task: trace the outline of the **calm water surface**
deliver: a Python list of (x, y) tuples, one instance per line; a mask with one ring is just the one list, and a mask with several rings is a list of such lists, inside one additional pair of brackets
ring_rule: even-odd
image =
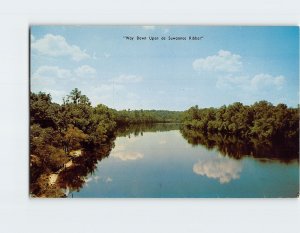
[(203, 145), (192, 145), (183, 137), (179, 129), (151, 132), (126, 132), (116, 138), (114, 147), (111, 151), (109, 156), (98, 162), (93, 173), (85, 177), (85, 183), (79, 191), (73, 191), (69, 193), (68, 197), (193, 197), (296, 197), (299, 190), (299, 164), (298, 160), (283, 161), (279, 159), (265, 159), (263, 154), (260, 159), (249, 156), (242, 156), (238, 159), (220, 152), (215, 148), (210, 149)]

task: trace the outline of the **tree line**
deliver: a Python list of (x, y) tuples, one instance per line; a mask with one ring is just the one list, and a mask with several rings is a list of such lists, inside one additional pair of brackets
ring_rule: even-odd
[(243, 138), (257, 138), (263, 140), (282, 140), (299, 139), (299, 117), (298, 108), (289, 108), (284, 104), (279, 104), (275, 106), (266, 101), (261, 101), (248, 106), (238, 102), (227, 106), (223, 106), (219, 108), (204, 108), (202, 109), (197, 106), (192, 107), (183, 113), (182, 118), (182, 125), (187, 129), (199, 131), (203, 133), (219, 133), (225, 135), (234, 135)]

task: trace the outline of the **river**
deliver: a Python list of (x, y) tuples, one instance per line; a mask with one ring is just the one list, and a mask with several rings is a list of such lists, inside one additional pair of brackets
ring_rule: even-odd
[[(123, 197), (128, 198), (137, 197), (158, 198), (162, 197), (175, 198), (186, 197), (190, 198), (203, 197), (207, 198), (224, 197), (297, 197), (299, 190), (299, 168), (298, 151), (291, 152), (284, 150), (273, 149), (272, 145), (267, 148), (255, 147), (255, 150), (248, 146), (241, 145), (240, 141), (233, 140), (226, 144), (221, 138), (217, 144), (213, 141), (203, 142), (198, 138), (190, 138), (183, 133), (176, 124), (158, 124), (148, 127), (130, 127), (119, 132), (114, 142), (114, 146), (108, 155), (94, 165), (94, 169), (84, 179), (84, 184), (76, 190), (68, 191), (68, 197)], [(295, 153), (291, 155), (287, 153)]]

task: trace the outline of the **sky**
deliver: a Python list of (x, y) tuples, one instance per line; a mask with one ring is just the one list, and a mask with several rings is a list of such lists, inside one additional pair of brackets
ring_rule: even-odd
[[(30, 32), (30, 55), (31, 91), (50, 93), (54, 102), (62, 103), (62, 98), (69, 94), (72, 89), (77, 88), (90, 99), (92, 105), (103, 104), (116, 109), (152, 109), (185, 110), (195, 105), (202, 107), (218, 107), (236, 102), (241, 102), (248, 105), (261, 100), (266, 100), (274, 104), (283, 103), (295, 108), (299, 102), (299, 28), (284, 26), (280, 27), (214, 26), (76, 26), (44, 26), (32, 26)], [(169, 37), (185, 37), (187, 40), (169, 40)], [(196, 36), (199, 40), (189, 40), (189, 36)], [(145, 40), (137, 40), (137, 36), (148, 38)], [(125, 36), (132, 36), (134, 40), (128, 40)], [(158, 40), (150, 40), (149, 37), (158, 37)]]

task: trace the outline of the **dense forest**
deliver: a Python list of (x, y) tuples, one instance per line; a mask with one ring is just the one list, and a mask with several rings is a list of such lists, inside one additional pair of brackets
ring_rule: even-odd
[[(218, 108), (201, 108), (194, 106), (184, 112), (160, 110), (119, 110), (112, 109), (102, 104), (93, 107), (87, 96), (82, 94), (78, 89), (73, 89), (69, 95), (64, 98), (62, 105), (52, 102), (51, 95), (44, 93), (30, 93), (30, 192), (32, 196), (62, 196), (66, 195), (60, 190), (69, 187), (78, 189), (83, 185), (85, 176), (94, 170), (97, 162), (108, 155), (113, 147), (115, 137), (128, 135), (134, 126), (135, 135), (147, 131), (155, 131), (161, 128), (149, 127), (149, 124), (160, 123), (170, 123), (163, 126), (165, 130), (178, 129), (180, 124), (182, 136), (194, 145), (201, 144), (212, 148), (216, 147), (220, 151), (230, 155), (230, 148), (241, 145), (241, 154), (256, 150), (259, 157), (261, 142), (286, 142), (287, 148), (292, 148), (294, 152), (298, 150), (299, 125), (299, 118), (298, 109), (290, 108), (283, 104), (273, 105), (265, 101), (261, 101), (249, 106), (238, 103)], [(49, 181), (51, 176), (57, 178), (54, 183), (58, 184), (54, 188)], [(231, 154), (236, 158), (240, 155)], [(281, 153), (288, 157), (288, 153)], [(268, 153), (273, 153), (271, 149)]]
[(157, 110), (132, 110), (128, 109), (130, 110), (124, 110), (118, 111), (114, 110), (115, 116), (114, 120), (115, 120), (118, 126), (124, 125), (135, 124), (139, 124), (160, 123), (167, 123), (178, 122), (178, 124), (181, 120), (181, 112), (177, 111)]
[(201, 109), (197, 106), (192, 107), (183, 113), (182, 124), (187, 129), (199, 131), (203, 133), (219, 133), (225, 135), (234, 135), (243, 138), (257, 138), (261, 140), (267, 139), (268, 140), (283, 140), (298, 139), (299, 135), (299, 116), (298, 109), (289, 108), (284, 104), (279, 104), (275, 106), (266, 101), (260, 101), (250, 106), (244, 105), (238, 102), (227, 106), (223, 106), (219, 108), (205, 108)]

